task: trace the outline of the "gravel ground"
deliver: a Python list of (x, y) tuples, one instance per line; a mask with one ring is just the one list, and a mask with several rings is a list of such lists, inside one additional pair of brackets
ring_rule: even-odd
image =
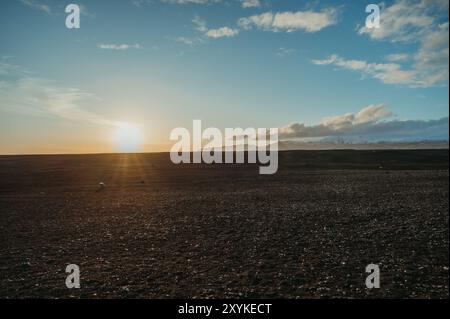
[[(0, 157), (0, 298), (328, 298), (449, 298), (449, 216), (448, 151), (358, 152), (287, 152), (281, 154), (279, 172), (271, 176), (260, 176), (255, 165), (172, 165), (167, 154), (155, 154)], [(379, 264), (381, 274), (381, 289), (365, 288), (365, 267), (371, 263)], [(81, 272), (81, 289), (67, 289), (65, 267), (71, 263), (79, 265)], [(99, 181), (107, 184), (103, 190), (99, 186)]]

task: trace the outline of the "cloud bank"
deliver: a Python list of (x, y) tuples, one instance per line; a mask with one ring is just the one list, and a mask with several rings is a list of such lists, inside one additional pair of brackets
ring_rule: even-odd
[(308, 126), (302, 123), (293, 123), (280, 129), (280, 139), (286, 140), (293, 139), (321, 138), (338, 137), (361, 137), (370, 140), (376, 140), (409, 139), (414, 138), (418, 140), (425, 139), (444, 139), (448, 140), (449, 126), (449, 121), (448, 117), (436, 120), (388, 120), (394, 115), (382, 104), (371, 105), (364, 108), (356, 114), (350, 113), (338, 116), (324, 118), (320, 124)]

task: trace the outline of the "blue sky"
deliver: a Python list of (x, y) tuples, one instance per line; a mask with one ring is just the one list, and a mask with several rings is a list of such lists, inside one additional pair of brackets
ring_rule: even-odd
[(115, 150), (110, 135), (116, 122), (138, 123), (143, 129), (148, 150), (158, 150), (166, 144), (171, 130), (177, 126), (191, 127), (193, 119), (201, 119), (205, 126), (226, 127), (278, 127), (286, 138), (321, 138), (346, 135), (372, 140), (448, 139), (448, 1), (415, 0), (387, 1), (381, 5), (381, 29), (373, 31), (364, 28), (366, 16), (364, 1), (224, 0), (110, 0), (72, 1), (82, 7), (81, 29), (66, 29), (64, 8), (70, 2), (47, 0), (7, 0), (0, 3), (0, 153), (90, 152)]

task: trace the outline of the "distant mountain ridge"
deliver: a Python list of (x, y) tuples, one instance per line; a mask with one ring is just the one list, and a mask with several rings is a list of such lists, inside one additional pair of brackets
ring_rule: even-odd
[(389, 141), (379, 142), (351, 142), (333, 141), (310, 142), (288, 141), (279, 141), (279, 150), (314, 150), (353, 149), (357, 150), (388, 149), (449, 149), (449, 141), (433, 141), (423, 140), (425, 141), (403, 142), (393, 142)]

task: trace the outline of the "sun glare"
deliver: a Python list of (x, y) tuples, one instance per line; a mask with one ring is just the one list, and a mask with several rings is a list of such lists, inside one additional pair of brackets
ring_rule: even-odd
[(113, 139), (115, 144), (118, 151), (123, 152), (134, 152), (139, 151), (140, 147), (142, 143), (142, 134), (139, 127), (135, 124), (130, 123), (126, 122), (120, 122), (117, 126), (113, 134)]

